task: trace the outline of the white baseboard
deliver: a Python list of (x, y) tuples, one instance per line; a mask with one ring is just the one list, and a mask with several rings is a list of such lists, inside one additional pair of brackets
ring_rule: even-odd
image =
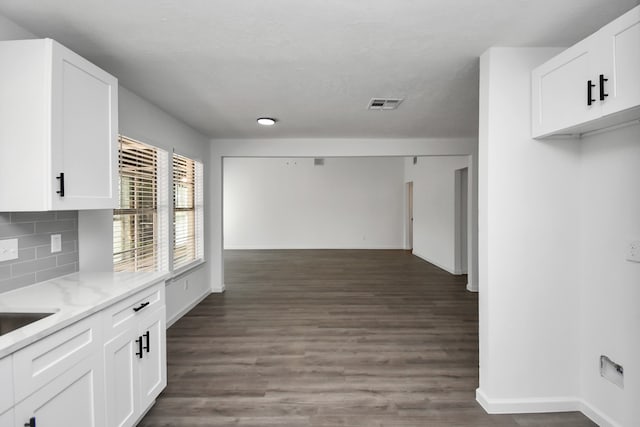
[(433, 265), (453, 275), (459, 275), (455, 271), (438, 263), (433, 261), (427, 257), (414, 250), (413, 249), (412, 254)]
[(537, 413), (580, 411), (580, 403), (575, 397), (560, 397), (540, 398), (518, 399), (503, 398), (501, 399), (489, 399), (484, 392), (478, 388), (476, 391), (476, 399), (488, 414)]
[(467, 283), (466, 287), (467, 291), (472, 292), (478, 293), (478, 289), (474, 287), (473, 287), (471, 283)]
[(208, 296), (212, 293), (209, 289), (197, 298), (191, 303), (180, 311), (170, 319), (167, 319), (166, 324), (166, 328), (168, 328), (174, 324), (178, 320), (182, 317), (197, 305)]
[(614, 421), (599, 410), (594, 407), (583, 400), (580, 400), (581, 408), (581, 412), (590, 419), (601, 427), (622, 427), (622, 425)]
[(222, 283), (218, 286), (213, 285), (211, 288), (211, 292), (214, 293), (224, 293), (226, 289), (226, 287), (224, 283)]
[(490, 399), (479, 387), (476, 391), (476, 399), (486, 412), (490, 414), (544, 413), (557, 412), (581, 412), (601, 427), (623, 427), (583, 400), (575, 397), (560, 397), (540, 398), (518, 399)]

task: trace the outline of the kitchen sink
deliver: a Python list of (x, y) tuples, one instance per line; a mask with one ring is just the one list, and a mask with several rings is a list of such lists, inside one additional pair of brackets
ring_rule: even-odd
[(0, 313), (0, 336), (8, 333), (32, 323), (54, 314), (53, 312), (43, 313), (22, 313), (16, 312), (8, 313)]

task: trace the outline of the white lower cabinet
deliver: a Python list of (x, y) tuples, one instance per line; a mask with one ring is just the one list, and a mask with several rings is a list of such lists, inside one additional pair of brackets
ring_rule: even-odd
[(85, 427), (106, 427), (104, 416), (103, 380), (104, 376), (102, 361), (99, 353), (82, 360), (64, 373), (42, 387), (20, 402), (15, 405), (15, 417), (17, 425), (36, 425), (40, 427), (80, 426)]
[(106, 382), (105, 386), (106, 418), (108, 427), (124, 427), (133, 426), (153, 403), (166, 385), (166, 317), (164, 283), (160, 283), (134, 295), (104, 310), (103, 321), (105, 336), (104, 354)]
[(0, 389), (0, 427), (30, 426), (45, 427), (114, 427), (133, 426), (148, 409), (166, 385), (166, 313), (164, 295), (164, 283), (157, 284), (37, 341), (0, 360), (0, 378), (3, 383)]
[(140, 405), (139, 387), (140, 379), (137, 373), (137, 360), (135, 344), (135, 331), (126, 331), (105, 344), (104, 350), (105, 356), (105, 372), (109, 374), (105, 375), (105, 386), (106, 394), (105, 399), (107, 409), (106, 413), (107, 425), (116, 427), (133, 426), (138, 417), (138, 409)]
[(165, 307), (161, 306), (154, 311), (146, 313), (128, 329), (106, 343), (104, 347), (105, 359), (106, 387), (106, 410), (108, 426), (124, 427), (133, 425), (152, 404), (166, 385), (166, 332)]
[(140, 375), (141, 407), (146, 408), (150, 406), (165, 387), (167, 382), (166, 369), (166, 310), (164, 306), (154, 312), (149, 313), (148, 317), (144, 319), (140, 329), (141, 337), (144, 341), (142, 357), (139, 361)]

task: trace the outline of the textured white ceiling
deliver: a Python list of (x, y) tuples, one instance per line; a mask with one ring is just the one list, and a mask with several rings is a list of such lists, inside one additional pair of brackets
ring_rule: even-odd
[[(460, 137), (477, 135), (478, 56), (490, 46), (569, 46), (639, 3), (633, 0), (195, 0), (0, 0), (0, 12), (39, 36), (54, 38), (117, 76), (124, 85), (212, 138), (311, 137)], [(406, 99), (396, 111), (370, 111), (365, 108), (372, 97), (400, 97)], [(281, 121), (272, 128), (257, 127), (255, 118), (270, 115)]]

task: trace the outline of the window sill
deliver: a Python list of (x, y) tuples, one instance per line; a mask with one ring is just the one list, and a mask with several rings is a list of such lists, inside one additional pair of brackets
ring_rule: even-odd
[(206, 262), (205, 260), (199, 259), (187, 265), (182, 267), (175, 271), (171, 272), (171, 277), (165, 282), (169, 283), (178, 280), (183, 277), (202, 267)]

